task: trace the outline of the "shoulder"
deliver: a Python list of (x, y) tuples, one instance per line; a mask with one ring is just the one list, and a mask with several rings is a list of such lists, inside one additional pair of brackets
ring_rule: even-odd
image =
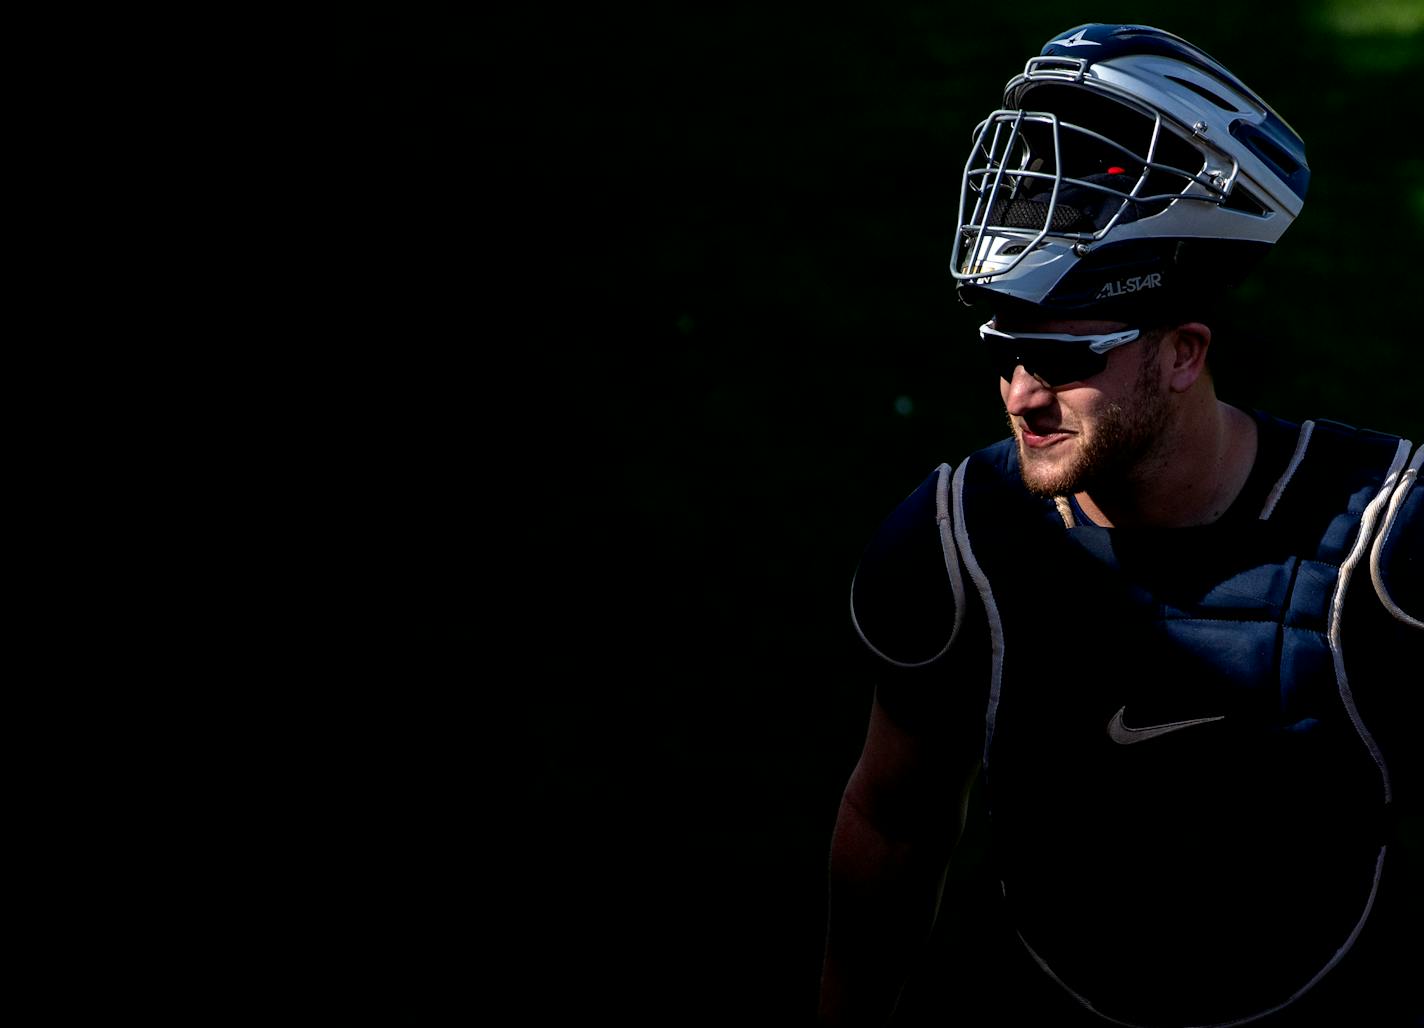
[(964, 571), (956, 535), (955, 513), (965, 493), (990, 492), (1022, 493), (1013, 442), (1010, 438), (976, 452), (958, 465), (941, 464), (885, 518), (864, 549), (851, 587), (851, 614), (856, 631), (873, 654), (895, 667), (908, 668), (933, 663), (947, 651), (962, 627), (971, 597), (966, 597)]
[(1398, 620), (1417, 629), (1424, 628), (1424, 489), (1418, 488), (1418, 478), (1424, 462), (1424, 445), (1414, 447), (1409, 460), (1394, 476), (1393, 484), (1384, 490), (1378, 512), (1379, 526), (1370, 549), (1370, 575), (1377, 594), (1387, 610)]
[(1276, 438), (1295, 437), (1290, 455), (1263, 508), (1261, 518), (1299, 524), (1319, 534), (1321, 560), (1362, 570), (1366, 566), (1378, 598), (1396, 619), (1421, 628), (1424, 605), (1420, 587), (1424, 525), (1424, 498), (1416, 484), (1424, 454), (1424, 449), (1406, 438), (1325, 419), (1306, 421), (1298, 426), (1257, 415), (1259, 424)]
[(950, 642), (955, 616), (960, 608), (952, 576), (958, 571), (953, 546), (949, 500), (952, 465), (942, 464), (921, 482), (882, 522), (864, 549), (851, 586), (851, 616), (857, 632), (873, 653), (893, 665), (915, 665), (933, 660)]
[(1278, 451), (1272, 462), (1281, 469), (1266, 497), (1259, 517), (1279, 523), (1296, 520), (1311, 524), (1322, 518), (1340, 518), (1334, 529), (1326, 529), (1326, 535), (1336, 533), (1335, 548), (1346, 551), (1352, 541), (1357, 541), (1356, 526), (1367, 532), (1376, 520), (1371, 515), (1397, 483), (1412, 450), (1411, 442), (1396, 436), (1325, 419), (1309, 420), (1297, 425), (1257, 414), (1261, 435), (1261, 456)]
[(1411, 447), (1410, 442), (1397, 436), (1326, 419), (1306, 420), (1299, 425), (1257, 413), (1261, 454), (1289, 454), (1275, 492), (1283, 495), (1287, 489), (1296, 494), (1334, 493), (1342, 489), (1366, 489), (1371, 486), (1381, 487), (1403, 467)]

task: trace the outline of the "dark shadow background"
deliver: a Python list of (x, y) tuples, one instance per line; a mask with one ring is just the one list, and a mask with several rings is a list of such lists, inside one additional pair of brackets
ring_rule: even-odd
[[(1147, 12), (1113, 1), (1089, 10), (1040, 0), (985, 7), (900, 1), (875, 5), (737, 4), (398, 20), (359, 7), (339, 33), (332, 113), (369, 203), (360, 239), (390, 320), (410, 459), (395, 459), (417, 517), (430, 508), (430, 537), (417, 545), (435, 625), (457, 648), (455, 685), (474, 699), (456, 731), (474, 754), (469, 784), (444, 793), (478, 840), (461, 894), (475, 896), (471, 933), (509, 958), (521, 1022), (610, 1017), (614, 1022), (806, 1024), (814, 1007), (825, 911), (825, 864), (838, 797), (858, 752), (871, 694), (847, 621), (847, 591), (860, 549), (880, 519), (940, 461), (954, 461), (1005, 433), (995, 382), (975, 354), (975, 314), (957, 304), (946, 264), (962, 165), (973, 125), (998, 104), (1003, 84), (1057, 31), (1091, 20), (1131, 20)], [(1157, 4), (1146, 21), (1195, 41), (1260, 92), (1305, 138), (1313, 176), (1305, 211), (1220, 325), (1213, 356), (1222, 397), (1294, 419), (1327, 417), (1420, 439), (1424, 432), (1416, 301), (1424, 223), (1424, 151), (1406, 103), (1424, 66), (1424, 19), (1416, 2), (1337, 2), (1262, 13), (1252, 5)], [(962, 877), (972, 880), (982, 853), (972, 831)], [(490, 857), (506, 871), (474, 873)]]

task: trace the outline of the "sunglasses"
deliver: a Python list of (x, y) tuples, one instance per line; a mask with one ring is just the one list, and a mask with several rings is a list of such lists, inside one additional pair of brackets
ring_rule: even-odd
[(979, 327), (979, 332), (994, 368), (1006, 382), (1011, 382), (1016, 368), (1022, 365), (1028, 373), (1050, 388), (1090, 378), (1106, 369), (1108, 351), (1139, 338), (1140, 329), (1129, 329), (1101, 335), (1075, 335), (1051, 333), (1009, 333), (994, 328), (991, 321)]

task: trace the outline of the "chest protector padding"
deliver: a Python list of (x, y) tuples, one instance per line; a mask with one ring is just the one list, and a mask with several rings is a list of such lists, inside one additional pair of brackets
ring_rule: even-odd
[(1196, 1025), (1232, 1024), (1288, 1003), (1327, 973), (1349, 947), (1371, 910), (1382, 860), (1388, 772), (1352, 704), (1331, 636), (1337, 590), (1400, 455), (1399, 440), (1320, 422), (1266, 518), (1239, 517), (1189, 530), (1066, 528), (1054, 505), (1023, 492), (1011, 442), (981, 451), (960, 467), (954, 486), (960, 551), (989, 613), (996, 663), (986, 723), (985, 771), (995, 852), (1014, 925), (1033, 959), (1084, 1004), (1123, 1024), (1161, 1025), (1165, 1006)]

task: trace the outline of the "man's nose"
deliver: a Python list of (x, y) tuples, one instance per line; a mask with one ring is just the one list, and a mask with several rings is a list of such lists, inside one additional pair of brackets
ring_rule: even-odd
[(1005, 392), (1004, 399), (1007, 411), (1013, 415), (1019, 415), (1027, 411), (1044, 407), (1053, 400), (1054, 393), (1039, 380), (1028, 372), (1023, 365), (1017, 365)]

